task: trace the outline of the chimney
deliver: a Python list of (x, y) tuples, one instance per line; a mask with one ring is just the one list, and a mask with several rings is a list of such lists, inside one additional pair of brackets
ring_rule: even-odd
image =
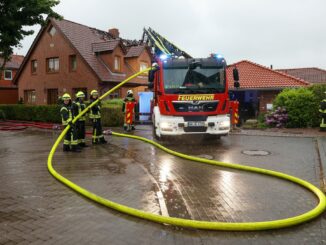
[(114, 38), (119, 38), (119, 29), (115, 28), (111, 28), (113, 29), (109, 29), (108, 31), (113, 37)]
[(273, 65), (270, 65), (270, 69), (274, 70), (273, 69)]

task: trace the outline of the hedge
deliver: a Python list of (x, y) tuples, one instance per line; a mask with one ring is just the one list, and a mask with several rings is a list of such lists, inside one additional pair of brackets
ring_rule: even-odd
[(316, 127), (320, 124), (319, 108), (319, 104), (322, 99), (326, 90), (326, 85), (314, 85), (308, 88), (290, 89), (286, 89), (279, 93), (275, 99), (273, 103), (275, 108), (280, 107), (285, 107), (288, 113), (288, 121), (286, 126), (291, 128), (296, 127)]
[[(18, 104), (16, 105), (0, 105), (0, 111), (2, 111), (6, 119), (11, 120), (37, 121), (42, 122), (46, 122), (61, 123), (60, 110), (60, 106), (56, 105), (40, 105), (36, 106), (32, 105), (22, 105)], [(123, 114), (121, 110), (121, 106), (117, 105), (107, 105), (102, 108), (102, 122), (103, 126), (123, 126)]]

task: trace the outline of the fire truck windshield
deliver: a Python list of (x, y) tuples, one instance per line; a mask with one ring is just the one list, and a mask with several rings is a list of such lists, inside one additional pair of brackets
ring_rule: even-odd
[(194, 69), (188, 68), (189, 67), (182, 68), (178, 67), (176, 68), (172, 67), (168, 67), (164, 68), (164, 78), (163, 76), (164, 84), (164, 88), (166, 93), (176, 94), (181, 93), (196, 93), (200, 94), (209, 93), (223, 93), (225, 90), (225, 74), (224, 69), (220, 69), (213, 67), (206, 67), (198, 66)]

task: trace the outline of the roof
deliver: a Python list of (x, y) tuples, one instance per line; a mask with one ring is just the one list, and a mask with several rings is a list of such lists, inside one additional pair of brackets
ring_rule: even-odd
[(106, 51), (112, 51), (119, 45), (120, 41), (121, 40), (115, 39), (117, 40), (110, 40), (105, 42), (95, 43), (92, 44), (92, 50), (94, 53)]
[[(126, 78), (126, 74), (116, 73), (112, 72), (109, 68), (104, 62), (97, 54), (99, 52), (109, 50), (113, 50), (119, 43), (124, 50), (123, 43), (124, 42), (128, 43), (129, 41), (124, 39), (118, 38), (115, 39), (110, 33), (67, 20), (58, 20), (50, 18), (48, 24), (52, 24), (64, 37), (72, 46), (76, 51), (89, 66), (90, 68), (97, 76), (101, 81), (117, 82), (121, 81)], [(47, 26), (44, 26), (39, 32), (27, 54), (22, 66), (15, 78), (14, 83), (17, 83), (18, 78), (33, 49), (35, 48), (43, 32), (46, 30)]]
[(145, 45), (140, 45), (136, 46), (131, 46), (128, 51), (126, 55), (125, 54), (125, 58), (138, 57), (143, 51), (145, 47)]
[[(19, 69), (24, 59), (24, 56), (20, 55), (12, 55), (11, 58), (11, 60), (6, 62), (5, 68), (10, 69)], [(3, 64), (3, 58), (0, 58), (0, 64)]]
[[(287, 74), (276, 71), (269, 68), (255, 63), (247, 60), (241, 61), (228, 66), (227, 71), (227, 75), (228, 81), (233, 81), (233, 68), (236, 66), (239, 72), (240, 84), (240, 89), (276, 89), (293, 88), (305, 86), (309, 86), (309, 83), (301, 79), (291, 76)], [(234, 89), (233, 82), (229, 82), (229, 89)]]
[(311, 68), (302, 68), (282, 69), (277, 69), (277, 71), (283, 72), (298, 78), (304, 79), (304, 80), (309, 82), (313, 84), (326, 84), (326, 70), (321, 69), (319, 68), (313, 67)]

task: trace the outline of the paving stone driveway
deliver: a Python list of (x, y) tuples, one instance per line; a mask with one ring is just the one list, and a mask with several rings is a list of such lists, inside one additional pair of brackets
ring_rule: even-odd
[[(273, 231), (253, 232), (226, 232), (186, 229), (152, 223), (122, 214), (101, 206), (80, 196), (57, 181), (48, 173), (46, 163), (48, 152), (59, 132), (30, 130), (19, 132), (0, 132), (0, 244), (157, 244), (326, 244), (326, 214), (313, 221), (296, 227)], [(299, 214), (311, 208), (316, 204), (316, 200), (310, 193), (291, 183), (272, 178), (195, 163), (167, 155), (151, 146), (129, 139), (113, 137), (108, 145), (89, 147), (80, 154), (64, 153), (59, 149), (54, 158), (54, 166), (58, 172), (85, 188), (114, 201), (157, 214), (164, 212), (171, 216), (214, 221), (257, 221), (277, 219)], [(314, 138), (278, 137), (233, 135), (218, 141), (197, 140), (193, 142), (182, 140), (165, 144), (169, 147), (188, 154), (272, 169), (282, 171), (305, 179), (319, 186), (319, 170)], [(250, 156), (242, 154), (243, 150), (268, 150), (271, 154), (267, 156)], [(150, 127), (140, 127), (135, 133), (151, 138)], [(159, 200), (160, 194), (164, 197)]]

